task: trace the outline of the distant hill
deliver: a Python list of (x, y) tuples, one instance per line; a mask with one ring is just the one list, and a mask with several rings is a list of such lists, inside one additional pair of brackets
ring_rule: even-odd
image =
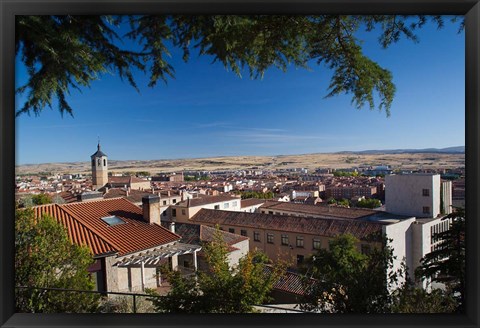
[(418, 153), (431, 153), (454, 154), (460, 154), (465, 153), (465, 146), (457, 146), (455, 147), (442, 148), (440, 149), (436, 148), (414, 149), (405, 149), (383, 150), (375, 150), (353, 151), (346, 151), (338, 152), (335, 154), (395, 154)]

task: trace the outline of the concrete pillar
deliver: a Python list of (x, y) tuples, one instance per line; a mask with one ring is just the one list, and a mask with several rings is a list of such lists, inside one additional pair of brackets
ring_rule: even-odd
[(141, 265), (141, 279), (142, 285), (141, 283), (142, 289), (142, 291), (145, 291), (145, 280), (144, 267), (144, 263), (142, 260)]
[(195, 250), (193, 254), (194, 266), (195, 271), (197, 271), (198, 267), (197, 258), (197, 250)]

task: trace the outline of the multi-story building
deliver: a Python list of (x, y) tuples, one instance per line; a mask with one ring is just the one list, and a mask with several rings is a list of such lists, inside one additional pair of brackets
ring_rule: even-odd
[(448, 214), (452, 213), (453, 210), (452, 205), (453, 207), (452, 196), (452, 182), (447, 180), (441, 182), (441, 213), (444, 214)]
[(241, 198), (236, 196), (226, 195), (209, 196), (200, 194), (196, 197), (190, 198), (185, 197), (179, 202), (169, 207), (167, 211), (163, 212), (162, 216), (162, 220), (177, 222), (189, 223), (191, 218), (202, 208), (219, 210), (234, 211), (242, 211), (241, 206)]
[(414, 216), (416, 217), (435, 218), (440, 214), (440, 190), (441, 186), (439, 174), (422, 173), (418, 174), (409, 174), (389, 175), (385, 177), (385, 196), (386, 210), (391, 213)]
[(407, 265), (409, 276), (414, 278), (414, 271), (420, 264), (420, 259), (433, 250), (439, 242), (432, 237), (435, 233), (448, 229), (448, 225), (442, 217), (434, 218), (417, 218), (413, 216), (389, 213), (382, 211), (364, 209), (323, 206), (268, 201), (260, 207), (258, 213), (244, 213), (202, 209), (196, 215), (191, 218), (190, 222), (212, 226), (219, 225), (223, 230), (249, 237), (250, 243), (250, 249), (259, 249), (266, 253), (273, 260), (280, 259), (287, 260), (294, 266), (303, 262), (305, 258), (314, 254), (319, 249), (329, 247), (329, 241), (336, 236), (347, 233), (351, 234), (359, 239), (358, 249), (363, 252), (367, 252), (374, 247), (379, 247), (383, 236), (391, 240), (390, 245), (393, 249), (393, 253), (395, 257), (392, 270), (401, 269), (403, 261)]
[[(332, 207), (332, 216), (324, 215), (320, 217), (257, 213), (236, 212), (202, 209), (191, 219), (191, 223), (213, 226), (219, 225), (222, 230), (249, 237), (250, 243), (250, 249), (258, 249), (262, 251), (273, 260), (286, 260), (293, 268), (303, 262), (308, 257), (313, 255), (320, 249), (328, 249), (330, 240), (339, 235), (350, 234), (359, 239), (358, 250), (364, 252), (368, 252), (374, 247), (381, 247), (383, 235), (393, 239), (395, 261), (393, 270), (399, 269), (404, 258), (412, 263), (411, 254), (411, 237), (406, 236), (410, 232), (409, 228), (416, 218), (375, 211), (364, 210), (361, 214), (354, 209), (338, 208)], [(313, 205), (289, 204), (292, 205), (318, 207)]]
[(363, 197), (370, 198), (377, 193), (377, 186), (359, 186), (353, 185), (355, 186), (332, 186), (327, 188), (325, 192), (327, 198), (332, 197), (336, 199), (340, 199), (344, 198), (347, 199), (351, 199), (355, 197)]

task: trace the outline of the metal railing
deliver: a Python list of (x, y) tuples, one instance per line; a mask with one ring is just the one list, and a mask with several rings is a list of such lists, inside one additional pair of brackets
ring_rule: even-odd
[[(133, 303), (132, 310), (133, 308), (133, 313), (137, 313), (137, 297), (154, 298), (160, 298), (164, 296), (158, 295), (154, 295), (134, 293), (116, 292), (99, 291), (87, 290), (65, 289), (61, 288), (49, 288), (35, 287), (21, 286), (17, 286), (16, 289), (39, 290), (49, 291), (68, 292), (89, 293), (102, 295), (100, 296), (110, 295), (131, 296)], [(309, 312), (295, 308), (286, 308), (279, 306), (263, 304), (264, 305), (253, 305), (258, 308), (263, 308), (275, 310), (285, 311), (291, 313), (304, 313)]]
[(159, 298), (163, 296), (160, 296), (145, 294), (134, 293), (116, 292), (99, 291), (87, 290), (65, 289), (61, 288), (49, 288), (35, 287), (21, 286), (17, 286), (16, 289), (39, 290), (49, 291), (68, 292), (73, 292), (84, 293), (97, 294), (103, 296), (108, 295), (112, 295), (131, 296), (133, 299), (133, 313), (137, 313), (137, 297)]

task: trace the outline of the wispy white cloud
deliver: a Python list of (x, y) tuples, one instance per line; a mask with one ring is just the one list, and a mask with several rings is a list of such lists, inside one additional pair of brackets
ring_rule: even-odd
[(103, 126), (115, 124), (112, 122), (108, 122), (106, 123), (96, 123), (76, 124), (67, 124), (49, 125), (31, 126), (28, 128), (39, 129), (48, 129), (67, 128), (71, 128), (86, 127)]
[(332, 140), (333, 136), (309, 135), (305, 135), (286, 133), (269, 133), (269, 131), (264, 131), (262, 134), (262, 131), (253, 132), (249, 131), (237, 131), (225, 134), (225, 136), (235, 138), (241, 138), (245, 142), (258, 143), (259, 141), (263, 143), (292, 143), (314, 141), (318, 142)]

